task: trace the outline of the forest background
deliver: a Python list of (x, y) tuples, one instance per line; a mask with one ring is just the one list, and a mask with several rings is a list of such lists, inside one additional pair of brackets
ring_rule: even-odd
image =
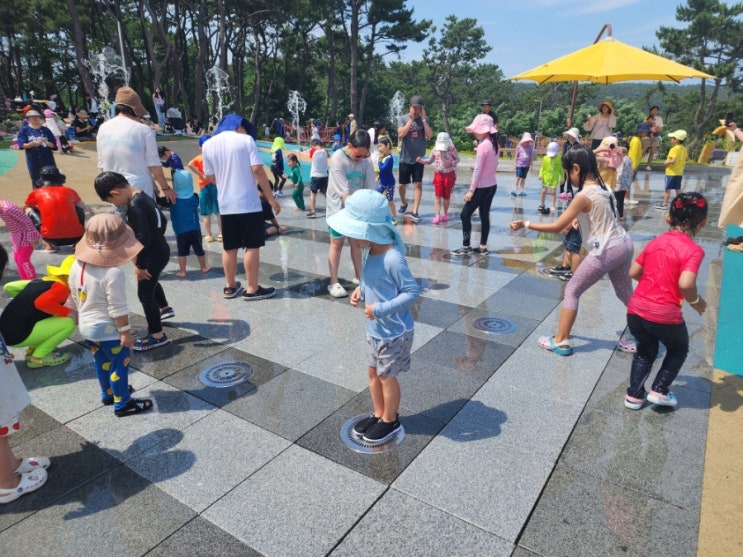
[[(186, 119), (197, 116), (203, 121), (216, 114), (218, 105), (245, 115), (260, 127), (278, 117), (292, 120), (286, 103), (292, 90), (298, 92), (307, 104), (300, 116), (302, 125), (317, 118), (329, 127), (353, 113), (365, 127), (380, 119), (394, 132), (390, 102), (397, 91), (406, 99), (415, 94), (423, 96), (434, 131), (448, 131), (460, 148), (471, 145), (471, 139), (464, 131), (486, 97), (491, 100), (502, 130), (513, 136), (538, 130), (545, 136), (559, 136), (567, 127), (572, 83), (537, 85), (507, 81), (498, 65), (478, 62), (491, 50), (476, 19), (448, 16), (440, 28), (417, 15), (406, 0), (132, 0), (3, 0), (0, 4), (0, 95), (7, 98), (26, 97), (33, 90), (37, 99), (57, 95), (67, 105), (82, 106), (84, 93), (112, 100), (114, 90), (128, 81), (154, 115), (151, 94), (157, 84), (163, 89), (167, 107), (178, 106)], [(579, 129), (601, 100), (612, 99), (617, 112), (617, 131), (630, 136), (652, 105), (660, 105), (667, 132), (681, 127), (689, 131), (692, 152), (728, 111), (743, 117), (743, 100), (740, 90), (743, 49), (743, 4), (708, 0), (688, 0), (676, 7), (676, 26), (657, 29), (658, 54), (715, 75), (715, 80), (688, 80), (689, 85), (637, 82), (606, 86), (587, 84), (579, 85), (574, 122)], [(421, 60), (403, 62), (398, 54), (414, 42), (426, 44)], [(103, 77), (95, 64), (105, 53), (111, 72)], [(226, 78), (215, 86), (217, 75)]]

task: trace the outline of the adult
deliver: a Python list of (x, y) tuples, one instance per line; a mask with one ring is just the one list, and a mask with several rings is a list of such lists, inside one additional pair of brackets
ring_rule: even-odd
[(242, 287), (236, 279), (237, 267), (237, 252), (241, 247), (245, 250), (243, 262), (246, 273), (246, 287), (243, 297), (246, 301), (273, 297), (277, 291), (273, 287), (265, 288), (258, 284), (260, 257), (259, 248), (265, 245), (264, 217), (257, 189), (258, 185), (276, 214), (280, 213), (281, 207), (274, 198), (255, 139), (256, 130), (248, 120), (236, 114), (229, 114), (222, 120), (213, 137), (202, 146), (204, 172), (207, 182), (217, 184), (219, 206), (222, 222), (223, 246), (222, 262), (225, 275), (226, 285), (223, 290), (223, 296), (228, 299), (236, 297)]
[(156, 86), (154, 91), (152, 95), (152, 102), (153, 102), (157, 117), (157, 123), (160, 129), (163, 130), (165, 125), (165, 100), (160, 86)]
[(572, 148), (563, 159), (563, 166), (577, 192), (572, 201), (556, 221), (535, 223), (519, 220), (510, 223), (511, 230), (532, 229), (540, 233), (562, 231), (576, 219), (579, 223), (584, 247), (589, 252), (566, 285), (556, 336), (541, 337), (538, 343), (540, 347), (563, 356), (568, 356), (574, 353), (569, 341), (570, 334), (576, 319), (581, 295), (607, 273), (617, 296), (627, 306), (633, 290), (629, 272), (634, 250), (632, 239), (617, 220), (614, 210), (612, 192), (601, 182), (595, 155), (587, 148)]
[(172, 203), (177, 202), (174, 190), (167, 184), (159, 156), (154, 130), (139, 121), (147, 112), (141, 102), (139, 95), (131, 87), (120, 87), (115, 96), (115, 117), (101, 125), (97, 138), (98, 168), (102, 171), (113, 171), (125, 176), (129, 184), (155, 200), (155, 182), (158, 186), (162, 195)]
[(75, 130), (75, 138), (79, 140), (93, 140), (97, 138), (95, 133), (96, 129), (90, 119), (87, 110), (82, 109), (77, 112), (74, 122), (73, 120), (73, 126)]
[(651, 132), (648, 137), (648, 143), (647, 147), (648, 155), (648, 159), (646, 169), (648, 171), (652, 170), (651, 164), (656, 150), (660, 145), (661, 141), (661, 133), (664, 126), (663, 120), (658, 114), (659, 110), (659, 106), (651, 106), (646, 122), (650, 124)]
[(419, 95), (415, 95), (410, 98), (409, 109), (409, 114), (398, 117), (398, 135), (402, 145), (399, 160), (399, 193), (401, 200), (399, 213), (402, 217), (407, 211), (408, 205), (406, 194), (407, 185), (412, 181), (414, 187), (413, 200), (413, 210), (410, 216), (412, 222), (417, 223), (421, 221), (419, 210), (422, 194), (422, 182), (424, 167), (422, 163), (417, 162), (417, 158), (425, 155), (427, 140), (431, 139), (433, 135), (425, 110), (423, 100)]
[(597, 105), (599, 113), (589, 117), (584, 125), (584, 129), (590, 132), (591, 144), (591, 149), (594, 150), (599, 146), (603, 138), (612, 135), (613, 130), (616, 126), (616, 118), (611, 100), (605, 100)]
[(25, 113), (28, 123), (20, 128), (17, 136), (18, 148), (25, 152), (28, 171), (32, 182), (32, 188), (38, 187), (37, 183), (40, 178), (41, 169), (46, 166), (56, 166), (53, 153), (57, 148), (56, 140), (51, 130), (43, 125), (45, 121), (41, 113), (35, 109), (30, 109)]
[(497, 115), (493, 112), (492, 107), (492, 102), (490, 99), (486, 99), (481, 102), (482, 113), (488, 115), (493, 119), (494, 126), (497, 130), (499, 122)]
[(350, 141), (350, 137), (355, 133), (358, 128), (358, 123), (353, 113), (348, 115), (347, 136)]
[(97, 119), (99, 112), (99, 106), (97, 100), (89, 94), (85, 92), (84, 96), (85, 108), (90, 115), (90, 117)]
[[(348, 197), (359, 189), (375, 189), (375, 174), (370, 157), (371, 140), (366, 130), (357, 130), (349, 139), (348, 143), (342, 148), (334, 152), (331, 158), (326, 201), (326, 218), (342, 210)], [(345, 241), (345, 237), (329, 227), (330, 241), (328, 256), (330, 279), (328, 287), (329, 294), (336, 299), (348, 296), (348, 291), (338, 282), (338, 274), (341, 254)], [(352, 260), (354, 268), (354, 284), (357, 284), (361, 273), (362, 261), (361, 241), (349, 238)]]

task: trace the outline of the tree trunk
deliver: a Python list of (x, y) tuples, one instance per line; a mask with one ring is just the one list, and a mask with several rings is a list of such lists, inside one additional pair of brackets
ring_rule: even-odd
[(74, 0), (67, 0), (66, 4), (71, 17), (72, 32), (76, 58), (76, 66), (82, 82), (84, 91), (92, 96), (95, 96), (95, 87), (88, 68), (83, 61), (88, 59), (88, 53), (85, 47), (85, 38), (76, 8)]

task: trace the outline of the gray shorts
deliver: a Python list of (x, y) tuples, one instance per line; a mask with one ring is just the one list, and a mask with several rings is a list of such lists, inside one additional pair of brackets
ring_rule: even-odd
[(392, 339), (376, 339), (367, 335), (367, 360), (368, 366), (376, 369), (378, 375), (395, 377), (401, 372), (406, 372), (410, 369), (411, 353), (414, 335), (414, 331), (410, 331)]

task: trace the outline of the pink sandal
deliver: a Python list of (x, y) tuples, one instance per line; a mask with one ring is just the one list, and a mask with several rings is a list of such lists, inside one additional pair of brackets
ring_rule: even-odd
[(567, 340), (556, 343), (555, 344), (554, 337), (550, 336), (544, 336), (539, 338), (538, 345), (542, 348), (551, 351), (559, 355), (564, 356), (572, 355), (573, 349)]

